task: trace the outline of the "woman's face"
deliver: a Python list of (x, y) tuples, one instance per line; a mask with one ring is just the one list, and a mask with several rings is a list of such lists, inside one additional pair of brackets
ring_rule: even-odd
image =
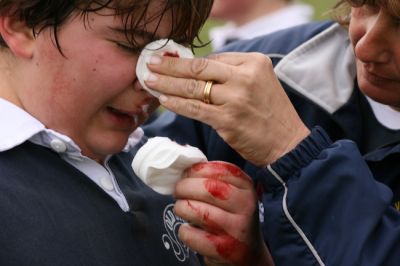
[[(81, 148), (84, 155), (99, 161), (103, 160), (107, 155), (119, 152), (125, 145), (129, 136), (148, 116), (147, 111), (148, 107), (153, 110), (158, 105), (158, 101), (142, 89), (136, 77), (135, 69), (140, 49), (131, 46), (128, 42), (123, 31), (124, 26), (121, 18), (113, 16), (110, 10), (105, 10), (95, 13), (89, 13), (86, 22), (84, 17), (78, 15), (65, 23), (57, 34), (63, 55), (55, 47), (51, 29), (47, 29), (39, 34), (35, 41), (32, 62), (28, 63), (25, 79), (25, 85), (18, 89), (18, 96), (23, 108), (42, 122), (47, 127), (67, 135), (73, 139)], [(143, 45), (150, 41), (151, 35), (155, 30), (158, 38), (164, 38), (169, 34), (171, 23), (166, 15), (158, 26), (157, 22), (147, 25), (145, 32), (132, 29), (138, 37), (144, 36)]]
[(379, 7), (374, 6), (365, 5), (357, 8), (352, 8), (349, 29), (349, 33), (357, 61), (357, 76), (360, 89), (372, 99), (400, 110), (400, 17), (394, 17)]

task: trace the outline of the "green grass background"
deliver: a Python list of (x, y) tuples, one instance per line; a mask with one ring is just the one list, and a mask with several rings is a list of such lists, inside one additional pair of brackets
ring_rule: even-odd
[[(335, 0), (303, 0), (298, 2), (309, 4), (313, 6), (315, 10), (315, 14), (314, 19), (316, 20), (320, 20), (329, 19), (330, 17), (329, 12), (328, 12), (334, 5), (337, 1)], [(205, 42), (209, 41), (208, 35), (208, 31), (210, 28), (220, 24), (220, 23), (216, 22), (212, 20), (209, 20), (205, 25), (202, 30), (200, 35), (201, 39)], [(207, 46), (195, 50), (196, 57), (197, 56), (202, 56), (211, 52), (211, 48), (209, 44)]]

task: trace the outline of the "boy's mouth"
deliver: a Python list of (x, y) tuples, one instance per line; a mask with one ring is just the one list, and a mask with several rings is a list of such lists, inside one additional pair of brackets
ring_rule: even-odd
[(123, 123), (130, 124), (134, 123), (135, 126), (138, 126), (139, 122), (139, 115), (138, 113), (122, 111), (122, 110), (114, 108), (109, 106), (107, 109), (116, 119), (119, 123)]

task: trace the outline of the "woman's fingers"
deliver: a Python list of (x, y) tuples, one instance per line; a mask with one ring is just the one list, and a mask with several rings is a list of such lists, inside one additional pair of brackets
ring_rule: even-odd
[(223, 83), (230, 79), (232, 74), (232, 70), (229, 65), (213, 60), (205, 58), (198, 58), (190, 59), (184, 58), (166, 57), (162, 57), (158, 56), (157, 60), (150, 60), (151, 63), (147, 64), (150, 70), (155, 73), (176, 77), (180, 77), (206, 81), (207, 80), (211, 80), (215, 81), (219, 83)]
[[(179, 78), (158, 74), (152, 74), (151, 79), (146, 81), (146, 85), (159, 92), (165, 95), (177, 96), (186, 99), (192, 99), (204, 102), (205, 98), (206, 81), (189, 78)], [(223, 104), (226, 100), (225, 96), (230, 94), (226, 87), (214, 81), (210, 89), (208, 98), (210, 99), (212, 104), (219, 105)]]
[(201, 101), (197, 100), (190, 99), (186, 99), (179, 97), (172, 96), (168, 96), (162, 95), (160, 99), (161, 104), (167, 109), (178, 114), (185, 116), (189, 118), (201, 121), (211, 126), (212, 127), (217, 124), (216, 120), (221, 116), (221, 110), (215, 105), (206, 104)]
[[(262, 81), (268, 69), (272, 70), (272, 65), (266, 56), (258, 53), (243, 54), (241, 53), (227, 53), (223, 54), (215, 55), (210, 59), (203, 58), (191, 59), (167, 57), (163, 57), (160, 64), (148, 66), (153, 72), (145, 81), (148, 86), (162, 94), (178, 96), (187, 99), (193, 99), (201, 101), (205, 99), (207, 81), (213, 81), (210, 92), (210, 99), (212, 104), (219, 105), (226, 103), (231, 103), (233, 98), (238, 103), (237, 99), (247, 100), (246, 98), (252, 97), (250, 93), (254, 90), (257, 83)], [(195, 65), (200, 70), (194, 71), (193, 69)]]

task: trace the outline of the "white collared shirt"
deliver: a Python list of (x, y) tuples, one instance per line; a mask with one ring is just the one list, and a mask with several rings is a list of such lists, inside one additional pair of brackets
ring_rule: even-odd
[(311, 6), (300, 4), (293, 4), (289, 6), (259, 18), (241, 26), (237, 26), (232, 23), (227, 23), (220, 27), (217, 27), (210, 29), (209, 34), (214, 51), (220, 49), (228, 39), (249, 39), (273, 32), (274, 31), (306, 23), (312, 20), (313, 14), (314, 12)]
[[(28, 140), (39, 145), (50, 148), (59, 154), (61, 158), (85, 174), (105, 192), (117, 202), (123, 211), (129, 211), (129, 206), (125, 197), (121, 191), (109, 166), (108, 162), (111, 156), (107, 157), (103, 165), (81, 154), (81, 151), (74, 141), (67, 136), (53, 130), (47, 128), (38, 120), (22, 109), (0, 97), (0, 122), (1, 126), (0, 135), (0, 152), (6, 151), (23, 143)], [(130, 136), (126, 145), (123, 150), (126, 152), (140, 141), (144, 134), (142, 129), (138, 128)]]
[(375, 101), (367, 96), (366, 97), (378, 121), (384, 126), (392, 130), (400, 130), (400, 112), (394, 109), (389, 106)]

